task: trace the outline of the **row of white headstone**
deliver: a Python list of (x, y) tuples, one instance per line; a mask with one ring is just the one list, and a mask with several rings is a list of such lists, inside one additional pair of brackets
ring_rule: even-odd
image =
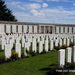
[[(66, 63), (71, 63), (73, 61), (75, 64), (75, 46), (73, 46), (73, 51), (71, 47), (68, 47), (65, 51), (64, 49), (60, 49), (58, 53), (58, 62), (59, 66), (63, 68), (65, 64)], [(66, 61), (65, 60), (66, 58)]]
[[(0, 38), (0, 46), (1, 44), (3, 51), (4, 49), (5, 55), (6, 58), (10, 58), (11, 54), (11, 49), (13, 48), (13, 44), (15, 44), (15, 52), (19, 53), (18, 54), (18, 57), (21, 57), (21, 45), (23, 49), (24, 47), (24, 54), (27, 55), (26, 50), (30, 51), (29, 50), (30, 45), (31, 47), (31, 41), (32, 43), (32, 50), (36, 52), (37, 50), (36, 51), (37, 47), (37, 43), (39, 43), (39, 50), (38, 50), (40, 54), (43, 50), (43, 43), (45, 46), (45, 51), (48, 52), (48, 44), (50, 46), (50, 49), (51, 51), (54, 47), (54, 42), (56, 47), (57, 45), (58, 47), (58, 43), (61, 47), (63, 43), (64, 44), (67, 44), (69, 47), (70, 42), (74, 42), (75, 38), (75, 36), (73, 35), (67, 34), (69, 35), (63, 34), (62, 35), (60, 34), (56, 35), (52, 34), (15, 34), (11, 35), (2, 35), (2, 38)], [(22, 43), (19, 42), (22, 41)], [(50, 45), (49, 44), (50, 43)]]

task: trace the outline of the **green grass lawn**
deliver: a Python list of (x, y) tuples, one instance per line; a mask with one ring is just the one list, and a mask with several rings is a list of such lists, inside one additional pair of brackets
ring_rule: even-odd
[[(55, 64), (57, 64), (58, 60), (58, 51), (52, 51), (54, 52), (50, 52), (45, 54), (38, 55), (33, 57), (26, 58), (12, 62), (7, 63), (3, 64), (0, 64), (0, 75), (49, 75), (47, 73), (49, 72), (50, 66), (50, 65)], [(71, 73), (70, 75), (75, 75), (75, 73)], [(0, 52), (1, 56), (3, 53), (4, 52)]]
[[(52, 52), (40, 55), (32, 57), (19, 60), (14, 62), (10, 62), (5, 64), (1, 64), (0, 67), (0, 75), (46, 75), (46, 72), (50, 70), (46, 69), (50, 67), (49, 65), (58, 63), (57, 62), (57, 60), (58, 52), (56, 51), (54, 52)], [(46, 70), (43, 70), (44, 69)]]

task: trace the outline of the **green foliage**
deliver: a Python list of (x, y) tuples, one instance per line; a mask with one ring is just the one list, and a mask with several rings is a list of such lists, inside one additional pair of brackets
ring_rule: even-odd
[(54, 49), (58, 51), (60, 48), (59, 46), (54, 46)]
[(8, 6), (5, 5), (5, 1), (1, 0), (0, 1), (0, 20), (3, 21), (16, 21), (18, 20), (14, 17), (16, 16), (13, 16), (12, 11), (6, 7)]
[(21, 55), (22, 60), (24, 57), (25, 59), (25, 56), (23, 52)]
[(74, 46), (74, 43), (72, 41), (69, 46)]
[(32, 56), (35, 56), (36, 55), (35, 51), (29, 50), (28, 53), (29, 54)]
[(19, 60), (21, 58), (18, 57), (18, 53), (14, 52), (11, 56), (12, 61)]
[(56, 64), (52, 66), (50, 71), (49, 72), (50, 75), (57, 75), (55, 74), (60, 75), (68, 75), (72, 72), (69, 70), (74, 70), (75, 68), (75, 63), (66, 63), (63, 68), (60, 67)]
[(52, 51), (56, 51), (56, 49), (52, 49)]
[(36, 55), (40, 54), (39, 53), (39, 47), (37, 47)]
[(46, 53), (45, 48), (41, 53), (41, 54), (45, 54)]
[[(36, 52), (32, 50), (32, 42), (30, 48), (29, 46), (29, 50), (30, 51), (26, 50), (26, 53), (32, 55), (30, 56), (34, 56), (38, 54)], [(28, 55), (27, 57), (29, 57)]]
[(74, 70), (75, 68), (75, 63), (67, 63), (64, 65), (65, 69), (67, 69)]
[(66, 49), (68, 46), (65, 44), (63, 44), (60, 48), (60, 44), (59, 46), (55, 46), (54, 49), (56, 49), (58, 51), (60, 49)]
[[(69, 75), (69, 72), (68, 71), (66, 71), (66, 68), (62, 68), (56, 64), (51, 67), (51, 70), (49, 71), (48, 75), (50, 74), (50, 75)], [(65, 72), (66, 71), (66, 72)]]
[(5, 61), (7, 62), (11, 62), (12, 60), (13, 59), (9, 58)]
[(64, 49), (66, 49), (68, 46), (65, 44), (64, 44), (59, 48)]
[(15, 44), (13, 44), (13, 48), (11, 48), (15, 50)]
[[(58, 52), (56, 51), (54, 52), (50, 52), (45, 54), (39, 55), (33, 57), (22, 59), (18, 61), (6, 63), (7, 64), (0, 65), (0, 75), (46, 75), (47, 70), (45, 71), (46, 70), (41, 71), (40, 69), (48, 67), (51, 67), (49, 65), (57, 63), (57, 60), (58, 56), (57, 58)], [(56, 75), (56, 74), (55, 73), (55, 75)]]
[(37, 43), (37, 48), (39, 45), (39, 43)]
[(0, 55), (0, 64), (5, 63), (6, 62), (5, 57), (4, 55)]
[(5, 50), (0, 49), (0, 52), (3, 52)]
[(62, 75), (61, 72), (57, 72), (56, 70), (62, 70), (62, 68), (57, 65), (53, 65), (55, 66), (52, 66), (50, 71), (50, 75)]
[(0, 52), (3, 52), (4, 51), (0, 45)]

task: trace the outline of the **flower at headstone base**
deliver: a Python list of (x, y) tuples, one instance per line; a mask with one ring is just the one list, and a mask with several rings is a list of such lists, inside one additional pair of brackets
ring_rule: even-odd
[(65, 44), (64, 43), (61, 47), (62, 49), (66, 49), (68, 46)]
[(18, 60), (19, 59), (18, 54), (19, 53), (16, 52), (12, 53), (11, 57), (12, 61), (14, 58), (14, 60)]
[(68, 45), (64, 44), (61, 46), (68, 47), (66, 46)]
[(12, 55), (18, 56), (18, 53), (14, 52)]

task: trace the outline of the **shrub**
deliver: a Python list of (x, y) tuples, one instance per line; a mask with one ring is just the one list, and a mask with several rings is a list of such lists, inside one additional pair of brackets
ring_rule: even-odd
[(52, 49), (52, 51), (56, 51), (56, 49)]
[(66, 49), (67, 47), (66, 43), (65, 45), (64, 43), (61, 47), (61, 49)]
[(5, 57), (4, 55), (0, 55), (0, 64), (5, 63), (6, 62)]
[(37, 43), (37, 48), (39, 45), (39, 43)]
[(54, 49), (58, 51), (60, 48), (59, 46), (55, 46)]
[(0, 52), (3, 52), (5, 50), (1, 50), (0, 48)]
[(14, 44), (12, 49), (15, 49), (15, 44)]
[(24, 57), (25, 59), (25, 56), (23, 52), (21, 55), (22, 60)]
[(65, 68), (66, 67), (62, 68), (56, 64), (54, 65), (53, 65), (48, 73), (48, 75), (69, 75), (69, 71), (68, 70), (65, 72), (63, 72), (67, 69)]
[(74, 46), (74, 43), (72, 41), (69, 46)]
[(11, 62), (12, 60), (13, 59), (9, 58), (5, 61), (7, 62)]
[[(26, 49), (26, 53), (32, 56), (35, 56), (36, 55), (35, 51), (32, 50), (32, 46), (31, 48), (30, 46), (29, 51)], [(29, 56), (28, 55), (28, 57), (29, 57)]]
[(1, 46), (0, 44), (0, 52), (4, 51)]
[(13, 54), (12, 52), (11, 59), (14, 60), (18, 60), (19, 59), (18, 54), (19, 53), (14, 52)]
[(29, 58), (29, 56), (25, 56), (25, 58)]
[(45, 48), (41, 53), (41, 54), (45, 54), (46, 53)]
[(70, 69), (71, 70), (75, 69), (75, 63), (66, 63), (64, 66), (65, 69)]
[(28, 53), (29, 54), (32, 56), (35, 56), (36, 55), (35, 51), (30, 50)]
[[(61, 67), (57, 65), (53, 65), (51, 68), (50, 73), (49, 71), (49, 75), (67, 75), (65, 74), (69, 75), (68, 74), (67, 72), (63, 72), (64, 68), (61, 68)], [(59, 72), (59, 70), (60, 70), (60, 71)]]

